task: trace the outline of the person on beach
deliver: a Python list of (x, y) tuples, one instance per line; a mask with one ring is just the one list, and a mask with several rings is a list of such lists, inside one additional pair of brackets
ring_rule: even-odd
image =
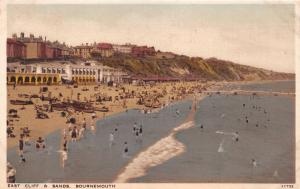
[(68, 125), (68, 131), (71, 132), (73, 127), (73, 125), (74, 124), (70, 123)]
[(179, 117), (180, 116), (180, 112), (177, 108), (176, 110), (176, 116)]
[(91, 114), (93, 115), (91, 116), (93, 121), (96, 117), (96, 113), (95, 112)]
[(79, 130), (79, 139), (83, 138), (84, 136), (85, 127), (84, 129), (83, 125)]
[(63, 148), (64, 151), (67, 151), (68, 150), (67, 146), (68, 142), (66, 137), (64, 137)]
[(96, 131), (95, 130), (95, 125), (92, 123), (90, 126), (91, 131), (94, 135)]
[(77, 134), (78, 132), (76, 126), (74, 126), (71, 132), (71, 138), (72, 142), (76, 142), (77, 138)]
[(36, 149), (38, 150), (42, 148), (45, 149), (45, 143), (44, 139), (41, 138), (43, 137), (38, 137), (38, 140), (36, 140)]
[(86, 119), (84, 117), (82, 123), (82, 128), (86, 129)]
[(65, 127), (63, 130), (63, 134), (62, 132), (64, 138), (68, 137), (67, 136), (67, 133)]
[(9, 162), (7, 164), (7, 183), (15, 183), (16, 181), (16, 169), (13, 168)]

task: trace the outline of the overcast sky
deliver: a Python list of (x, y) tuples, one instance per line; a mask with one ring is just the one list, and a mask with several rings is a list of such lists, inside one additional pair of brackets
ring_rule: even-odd
[(218, 5), (213, 5), (8, 5), (7, 14), (8, 34), (24, 32), (27, 37), (31, 33), (37, 36), (46, 36), (50, 40), (57, 40), (72, 45), (78, 45), (82, 43), (107, 42), (120, 44), (129, 43), (152, 46), (162, 51), (169, 51), (190, 56), (199, 56), (205, 58), (214, 57), (252, 66), (285, 72), (295, 72), (294, 53), (294, 5), (288, 5)]

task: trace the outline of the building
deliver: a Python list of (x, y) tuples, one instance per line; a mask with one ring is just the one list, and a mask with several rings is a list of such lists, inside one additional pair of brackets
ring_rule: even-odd
[(111, 57), (113, 54), (114, 53), (112, 44), (108, 43), (99, 43), (95, 45), (93, 51), (94, 54), (96, 55), (100, 55), (102, 57)]
[(132, 50), (132, 54), (135, 56), (142, 57), (147, 56), (151, 56), (155, 55), (155, 49), (154, 47), (140, 46), (135, 46), (137, 47), (133, 47)]
[(136, 46), (136, 45), (129, 44), (121, 45), (114, 44), (113, 46), (112, 44), (113, 51), (117, 53), (129, 54), (132, 53), (132, 48)]
[(75, 64), (69, 63), (52, 62), (50, 63), (42, 63), (28, 64), (24, 65), (19, 63), (12, 63), (8, 64), (7, 71), (7, 78), (8, 84), (29, 84), (33, 85), (44, 84), (61, 84), (64, 80), (73, 81), (79, 84), (87, 84), (106, 83), (112, 81), (118, 83), (123, 81), (122, 78), (128, 75), (120, 70), (105, 66), (96, 64), (92, 62), (84, 62)]
[(53, 84), (59, 84), (60, 82), (60, 75), (57, 73), (49, 73), (51, 72), (45, 73), (40, 73), (40, 71), (38, 71), (38, 66), (35, 64), (23, 65), (19, 63), (9, 63), (7, 67), (7, 83), (10, 84), (26, 85)]
[(40, 36), (37, 38), (35, 38), (33, 34), (29, 34), (31, 35), (29, 37), (25, 37), (23, 32), (19, 38), (17, 38), (16, 34), (15, 36), (17, 40), (25, 44), (26, 46), (26, 58), (29, 59), (41, 59), (46, 58), (46, 44), (43, 40), (42, 36)]
[(91, 54), (93, 47), (88, 45), (88, 43), (85, 44), (87, 45), (83, 45), (83, 44), (79, 46), (74, 47), (74, 56), (77, 57), (81, 58), (88, 59), (91, 57)]
[(20, 59), (26, 58), (26, 45), (23, 43), (18, 41), (14, 38), (8, 38), (7, 41), (7, 58), (22, 58)]

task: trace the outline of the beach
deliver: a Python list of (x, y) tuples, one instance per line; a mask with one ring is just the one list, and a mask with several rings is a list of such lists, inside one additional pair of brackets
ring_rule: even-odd
[[(61, 168), (59, 161), (60, 154), (57, 152), (60, 148), (59, 142), (61, 136), (59, 131), (53, 133), (47, 136), (46, 141), (48, 145), (46, 150), (42, 151), (38, 151), (32, 146), (28, 147), (24, 154), (28, 162), (24, 164), (18, 163), (18, 156), (15, 148), (10, 149), (8, 153), (8, 161), (19, 171), (16, 178), (18, 182), (79, 182), (112, 182), (125, 165), (141, 150), (151, 145), (161, 138), (167, 135), (171, 129), (183, 122), (190, 110), (191, 100), (186, 100), (171, 105), (163, 109), (159, 113), (144, 114), (137, 110), (132, 110), (106, 117), (105, 119), (97, 122), (97, 130), (94, 136), (90, 131), (87, 131), (85, 138), (77, 142), (70, 142), (69, 149), (70, 147), (69, 156), (65, 169)], [(136, 143), (132, 130), (135, 121), (136, 122), (143, 125), (143, 138), (142, 143)], [(116, 135), (115, 145), (109, 148), (109, 134), (117, 127), (119, 132)], [(129, 158), (122, 158), (122, 149), (124, 141), (127, 141), (129, 146)], [(176, 108), (181, 112), (181, 116), (177, 117), (175, 113)]]
[[(209, 93), (209, 91), (222, 90), (227, 86), (231, 86), (230, 90), (239, 89), (245, 86), (241, 83), (207, 83), (199, 86), (207, 86), (207, 93), (197, 93), (195, 89), (200, 84), (192, 83), (167, 83), (154, 86), (126, 86), (125, 89), (139, 91), (146, 90), (153, 94), (167, 92), (158, 99), (163, 102), (168, 106), (152, 109), (152, 113), (142, 113), (146, 106), (136, 104), (138, 98), (126, 99), (127, 107), (122, 107), (122, 102), (104, 102), (111, 110), (105, 115), (101, 112), (97, 112), (97, 123), (95, 134), (88, 128), (83, 139), (76, 142), (69, 141), (68, 159), (64, 169), (60, 164), (60, 151), (62, 139), (62, 129), (67, 127), (66, 118), (60, 116), (59, 112), (55, 111), (50, 113), (51, 121), (35, 119), (29, 121), (25, 116), (34, 116), (35, 111), (32, 105), (26, 105), (26, 110), (18, 111), (21, 120), (15, 125), (28, 124), (33, 131), (32, 138), (42, 135), (46, 140), (46, 150), (36, 150), (33, 144), (29, 146), (25, 146), (24, 155), (27, 159), (27, 163), (19, 163), (16, 144), (18, 139), (8, 139), (8, 160), (17, 170), (16, 182), (147, 182), (155, 183), (168, 182), (224, 182), (285, 183), (294, 182), (295, 176), (294, 168), (295, 116), (295, 97), (270, 93), (276, 91), (293, 93), (293, 88), (281, 89), (287, 85), (272, 83), (264, 95), (232, 94), (227, 93), (221, 94)], [(27, 86), (17, 86), (18, 93), (9, 87), (9, 99), (17, 98), (17, 94), (24, 93), (29, 93), (33, 94), (40, 89), (36, 86), (29, 92)], [(54, 96), (61, 92), (66, 96), (72, 91), (64, 86), (49, 86)], [(131, 129), (135, 123), (143, 126), (143, 134), (138, 141)], [(113, 96), (118, 94), (119, 88), (101, 86), (101, 91)], [(82, 88), (87, 87), (89, 91), (80, 93), (88, 98), (94, 93), (91, 86), (79, 86), (78, 90), (74, 89), (73, 94), (80, 92)], [(74, 113), (75, 118), (81, 122), (82, 118), (86, 116), (88, 125), (92, 124), (89, 113), (79, 114)], [(259, 88), (252, 83), (250, 88), (244, 88), (243, 90), (255, 91), (264, 89), (263, 84), (258, 84)], [(121, 157), (125, 141), (129, 149), (128, 157)], [(109, 135), (114, 132), (114, 144), (110, 146)], [(189, 94), (180, 92), (182, 88), (195, 90)], [(253, 167), (251, 160), (257, 161), (257, 167)], [(238, 132), (238, 141), (233, 140), (236, 132)], [(9, 105), (8, 109), (21, 107)], [(245, 115), (250, 122), (245, 124)], [(169, 97), (175, 97), (172, 101)]]
[[(46, 97), (57, 98), (61, 101), (74, 100), (78, 101), (78, 92), (79, 94), (79, 101), (84, 102), (92, 100), (92, 106), (100, 108), (104, 106), (108, 108), (109, 112), (103, 112), (95, 111), (97, 119), (101, 119), (107, 116), (117, 113), (136, 108), (141, 109), (150, 109), (142, 105), (137, 104), (138, 99), (137, 94), (146, 95), (143, 93), (147, 92), (147, 96), (151, 97), (160, 95), (165, 90), (165, 94), (157, 97), (161, 104), (165, 104), (175, 100), (179, 100), (184, 97), (177, 91), (173, 91), (174, 87), (178, 89), (182, 87), (188, 88), (199, 84), (194, 82), (186, 83), (180, 82), (182, 83), (163, 83), (152, 86), (148, 85), (144, 86), (124, 85), (119, 87), (110, 87), (106, 85), (88, 85), (86, 86), (82, 85), (77, 88), (73, 88), (73, 86), (68, 87), (64, 85), (48, 86), (18, 86), (14, 89), (11, 85), (7, 86), (7, 90), (8, 94), (7, 99), (7, 113), (11, 110), (16, 110), (18, 117), (16, 118), (8, 118), (10, 126), (14, 127), (13, 133), (14, 131), (15, 138), (8, 138), (7, 143), (7, 147), (10, 148), (17, 145), (18, 140), (18, 136), (22, 133), (21, 128), (28, 127), (31, 132), (30, 140), (34, 140), (41, 136), (43, 137), (59, 129), (61, 130), (67, 127), (67, 118), (68, 114), (65, 116), (61, 116), (61, 111), (45, 112), (49, 117), (49, 119), (37, 119), (35, 105), (42, 106), (40, 107), (49, 105), (49, 101), (43, 101), (39, 98), (32, 98), (33, 105), (27, 105), (23, 106), (10, 104), (10, 100), (30, 100), (30, 95), (36, 95), (40, 97), (42, 95)], [(70, 116), (77, 119), (77, 123), (81, 123), (84, 117), (88, 125), (92, 123), (91, 113), (77, 112), (72, 111)], [(111, 101), (96, 102), (95, 94), (101, 95), (103, 97), (112, 97)], [(128, 95), (134, 90), (136, 96), (120, 100), (120, 94), (124, 93), (122, 87)], [(48, 91), (40, 93), (41, 87), (47, 87)], [(61, 92), (62, 97), (58, 97)], [(117, 95), (118, 100), (114, 100)]]

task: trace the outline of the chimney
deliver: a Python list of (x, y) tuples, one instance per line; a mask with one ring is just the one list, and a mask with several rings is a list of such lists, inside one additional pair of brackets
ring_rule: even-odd
[(17, 39), (17, 34), (15, 32), (12, 36), (13, 39)]
[(88, 43), (86, 43), (86, 46), (88, 46)]
[(21, 32), (21, 39), (24, 39), (24, 32)]
[(45, 35), (44, 39), (45, 43), (47, 40), (45, 39), (47, 39)]
[(33, 41), (34, 39), (34, 35), (32, 34), (30, 34), (30, 40)]

